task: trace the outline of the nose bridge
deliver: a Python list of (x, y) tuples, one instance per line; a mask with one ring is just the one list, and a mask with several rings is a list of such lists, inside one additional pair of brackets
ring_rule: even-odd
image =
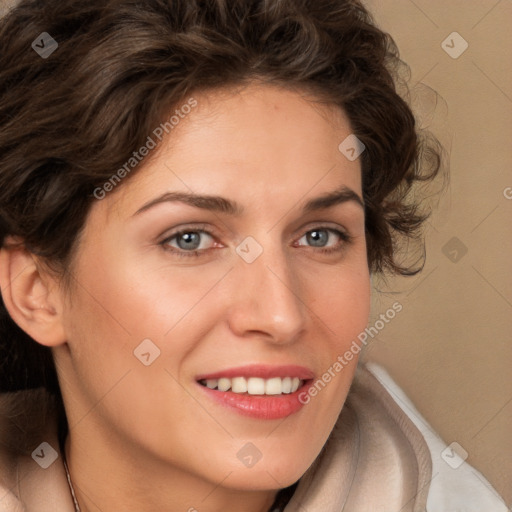
[(236, 248), (240, 258), (237, 262), (233, 278), (236, 283), (237, 291), (234, 295), (230, 318), (230, 326), (240, 335), (252, 331), (258, 331), (271, 336), (274, 341), (284, 343), (292, 341), (303, 328), (305, 320), (305, 306), (301, 297), (300, 276), (296, 274), (295, 267), (291, 264), (280, 242), (272, 241), (272, 237), (267, 234), (264, 245), (257, 244), (255, 240), (246, 240)]

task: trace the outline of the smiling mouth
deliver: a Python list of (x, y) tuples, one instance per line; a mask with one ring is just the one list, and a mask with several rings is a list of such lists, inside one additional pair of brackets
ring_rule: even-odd
[(298, 378), (299, 377), (274, 377), (267, 379), (256, 377), (250, 377), (248, 378), (242, 377), (211, 379), (202, 379), (198, 381), (201, 385), (210, 389), (224, 392), (231, 391), (232, 393), (254, 395), (269, 395), (273, 396), (290, 394), (295, 392), (304, 385), (306, 381)]
[(270, 420), (281, 419), (296, 413), (302, 409), (304, 404), (299, 398), (300, 394), (312, 383), (315, 375), (313, 371), (304, 366), (296, 365), (264, 365), (254, 364), (241, 367), (221, 370), (213, 373), (196, 376), (196, 381), (209, 399), (238, 413), (259, 420)]

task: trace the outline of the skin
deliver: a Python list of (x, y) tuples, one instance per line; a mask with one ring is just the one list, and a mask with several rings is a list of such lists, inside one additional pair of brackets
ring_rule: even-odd
[[(70, 470), (82, 511), (109, 510), (226, 512), (267, 512), (278, 490), (299, 480), (321, 450), (341, 410), (355, 372), (357, 357), (300, 411), (282, 420), (249, 419), (209, 399), (195, 381), (197, 375), (249, 364), (296, 364), (310, 368), (318, 379), (367, 325), (370, 306), (370, 278), (367, 264), (363, 206), (349, 200), (327, 209), (303, 213), (304, 202), (346, 186), (362, 198), (360, 160), (348, 161), (337, 147), (352, 131), (343, 111), (314, 103), (298, 93), (273, 86), (252, 84), (238, 91), (226, 90), (194, 95), (199, 104), (170, 134), (139, 170), (91, 208), (72, 267), (71, 289), (67, 290), (29, 254), (2, 249), (2, 288), (17, 271), (19, 275), (5, 302), (13, 317), (34, 339), (53, 348), (70, 428), (66, 449)], [(238, 202), (245, 210), (240, 216), (204, 210), (179, 202), (162, 202), (137, 214), (142, 206), (169, 191), (216, 195)], [(213, 236), (201, 235), (201, 255), (178, 257), (178, 238), (169, 238), (180, 228), (209, 230)], [(160, 349), (160, 355), (149, 367), (142, 364), (132, 352), (147, 337)], [(248, 264), (234, 250), (249, 235), (264, 249), (256, 260)], [(249, 470), (236, 454), (249, 441), (263, 454), (261, 460)], [(329, 237), (325, 245), (339, 249), (327, 255), (305, 235), (321, 227)], [(352, 239), (346, 243), (332, 229), (348, 233)]]

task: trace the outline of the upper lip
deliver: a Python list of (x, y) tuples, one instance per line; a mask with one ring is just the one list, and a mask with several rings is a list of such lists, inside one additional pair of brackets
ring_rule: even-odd
[(197, 381), (211, 379), (243, 377), (247, 378), (256, 377), (267, 379), (278, 377), (282, 378), (289, 377), (297, 377), (302, 380), (314, 379), (314, 373), (304, 366), (292, 365), (253, 365), (244, 366), (226, 369), (207, 374), (203, 374), (196, 377)]

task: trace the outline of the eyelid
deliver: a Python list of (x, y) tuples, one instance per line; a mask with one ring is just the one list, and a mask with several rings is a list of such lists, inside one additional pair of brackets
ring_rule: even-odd
[(330, 221), (312, 221), (314, 222), (309, 222), (299, 228), (294, 236), (296, 239), (300, 238), (310, 231), (318, 230), (323, 229), (338, 232), (342, 235), (346, 237), (351, 239), (352, 237), (349, 230), (341, 224)]
[(181, 226), (173, 228), (168, 230), (158, 237), (159, 243), (163, 243), (176, 236), (185, 232), (203, 232), (209, 235), (213, 238), (219, 238), (215, 231), (209, 224), (201, 223), (199, 224), (193, 224), (189, 225), (185, 224)]

